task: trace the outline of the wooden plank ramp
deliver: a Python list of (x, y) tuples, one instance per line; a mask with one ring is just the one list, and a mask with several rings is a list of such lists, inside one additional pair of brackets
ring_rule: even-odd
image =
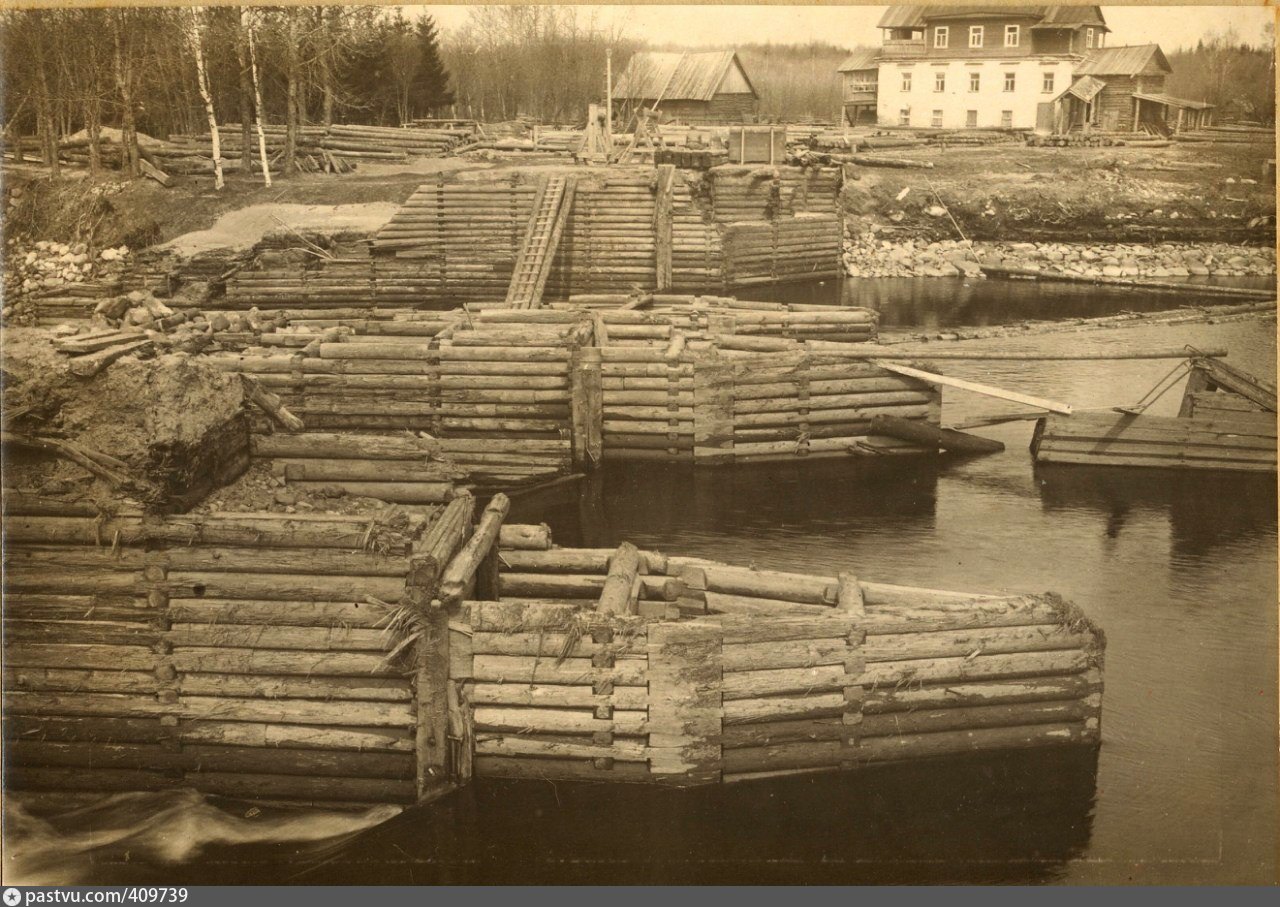
[(507, 292), (506, 305), (518, 308), (537, 308), (540, 304), (555, 254), (572, 206), (577, 177), (551, 174), (547, 176), (541, 183)]

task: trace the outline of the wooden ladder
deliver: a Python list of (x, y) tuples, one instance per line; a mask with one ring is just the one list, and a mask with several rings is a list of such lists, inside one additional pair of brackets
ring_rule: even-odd
[(541, 182), (521, 248), (517, 258), (506, 298), (506, 305), (517, 308), (535, 308), (540, 305), (553, 260), (571, 208), (576, 182), (575, 176), (549, 175)]

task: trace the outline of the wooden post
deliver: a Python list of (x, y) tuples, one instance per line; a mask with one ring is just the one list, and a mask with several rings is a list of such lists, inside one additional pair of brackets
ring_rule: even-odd
[(606, 162), (611, 159), (613, 152), (612, 113), (612, 79), (611, 48), (606, 48), (606, 109), (605, 134)]
[(421, 635), (416, 648), (415, 692), (417, 710), (415, 731), (416, 787), (419, 800), (427, 799), (448, 777), (452, 768), (449, 758), (449, 719), (448, 685), (450, 660), (448, 622), (450, 613), (436, 598), (441, 570), (469, 532), (474, 503), (469, 494), (454, 498), (415, 546), (406, 581), (406, 604), (419, 613)]
[(655, 287), (658, 292), (670, 291), (672, 284), (672, 248), (673, 236), (672, 221), (675, 168), (671, 163), (658, 166), (658, 183), (656, 192), (654, 218), (655, 244)]
[(696, 462), (712, 464), (725, 464), (733, 461), (733, 367), (719, 361), (718, 356), (705, 356), (695, 365), (693, 413), (694, 421), (694, 457)]
[(584, 470), (594, 469), (602, 458), (603, 402), (601, 354), (599, 347), (577, 347), (572, 351), (570, 363), (572, 437), (573, 441), (573, 461), (575, 469)]
[(648, 677), (649, 685), (648, 738), (651, 773), (655, 780), (680, 785), (715, 783), (721, 779), (721, 738), (723, 718), (723, 630), (719, 623), (708, 619), (695, 619), (678, 623), (653, 623), (649, 625), (648, 648)]
[(866, 635), (863, 623), (866, 614), (864, 592), (856, 576), (851, 573), (839, 573), (837, 580), (837, 608), (851, 616), (853, 620), (846, 638), (848, 646), (845, 663), (845, 684), (844, 689), (845, 709), (842, 717), (843, 733), (841, 740), (843, 754), (842, 767), (850, 768), (854, 767), (862, 722), (865, 691), (861, 681), (865, 670), (865, 657), (861, 651)]
[(419, 801), (428, 798), (433, 790), (447, 779), (449, 772), (448, 745), (448, 713), (447, 690), (449, 662), (448, 611), (433, 600), (438, 577), (438, 565), (433, 557), (424, 554), (412, 558), (406, 585), (406, 600), (419, 613), (421, 637), (418, 642), (415, 677), (417, 715), (415, 739), (416, 763), (416, 790)]
[(443, 570), (439, 590), (440, 599), (446, 606), (453, 606), (462, 601), (466, 589), (475, 577), (482, 561), (497, 543), (501, 526), (510, 508), (510, 500), (505, 494), (497, 493), (491, 499), (476, 526), (475, 532)]

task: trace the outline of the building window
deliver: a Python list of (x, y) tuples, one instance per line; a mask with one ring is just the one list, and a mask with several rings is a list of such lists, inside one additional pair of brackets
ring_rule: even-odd
[(908, 94), (912, 89), (912, 72), (902, 72), (902, 83), (901, 91)]
[(983, 40), (984, 26), (970, 26), (969, 31), (969, 47), (974, 48), (981, 48), (983, 45)]
[(1055, 75), (1053, 72), (1047, 72), (1043, 74), (1042, 92), (1047, 93), (1051, 93), (1054, 91)]
[(1016, 88), (1016, 73), (1006, 72), (1004, 75), (1004, 92), (1013, 92)]
[(910, 108), (905, 107), (900, 109), (899, 118), (899, 126), (910, 126)]
[(1001, 114), (1001, 127), (1007, 129), (1012, 128), (1013, 111), (1009, 110), (1004, 110)]
[(969, 92), (978, 92), (980, 89), (980, 73), (976, 72), (971, 72), (969, 75)]
[(977, 120), (978, 114), (977, 110), (968, 110), (966, 113), (966, 127), (973, 128), (977, 126)]
[(935, 83), (934, 92), (945, 92), (945, 72), (935, 72)]
[(1004, 36), (1004, 47), (1018, 47), (1020, 43), (1020, 26), (1016, 25), (1006, 25)]
[(949, 27), (945, 26), (939, 26), (935, 28), (934, 43), (934, 48), (947, 48), (949, 43)]
[(935, 128), (941, 128), (943, 125), (943, 111), (939, 109), (932, 110), (932, 118), (931, 125)]
[(1094, 48), (1095, 32), (1093, 28), (1086, 28), (1086, 48)]

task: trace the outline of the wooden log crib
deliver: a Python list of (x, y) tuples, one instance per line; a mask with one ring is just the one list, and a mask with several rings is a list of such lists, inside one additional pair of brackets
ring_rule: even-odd
[(113, 791), (182, 787), (247, 800), (344, 806), (424, 802), (473, 778), (577, 779), (695, 785), (858, 768), (873, 763), (1054, 746), (1099, 745), (1104, 637), (1078, 609), (1050, 595), (980, 595), (871, 582), (834, 567), (824, 575), (772, 572), (620, 546), (616, 550), (556, 548), (546, 526), (505, 524), (509, 501), (499, 493), (475, 516), (475, 502), (465, 491), (444, 505), (406, 518), (239, 513), (156, 517), (14, 498), (6, 500), (4, 728), (9, 786), (54, 805)]

